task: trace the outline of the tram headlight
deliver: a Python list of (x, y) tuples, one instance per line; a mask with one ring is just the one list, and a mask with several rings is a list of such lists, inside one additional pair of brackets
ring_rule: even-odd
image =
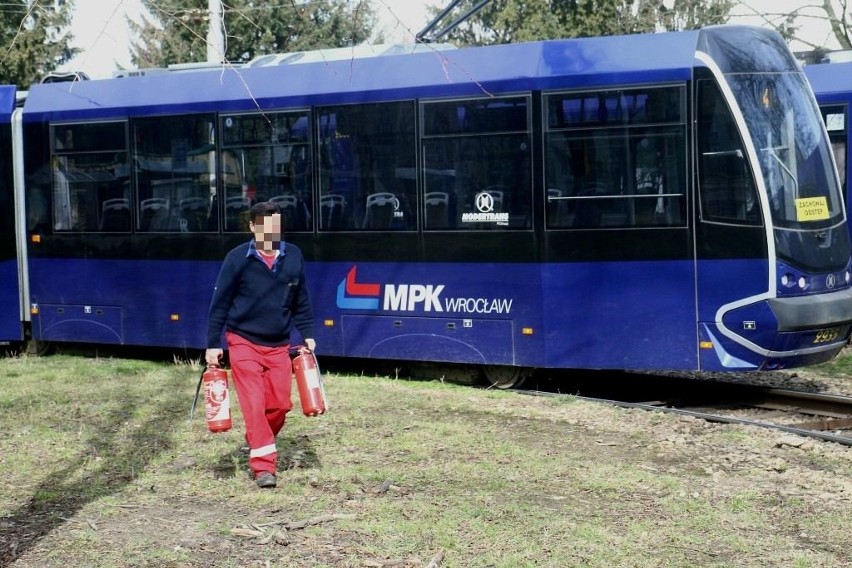
[(798, 285), (800, 289), (804, 290), (807, 288), (807, 284), (808, 284), (807, 280), (804, 276), (800, 276), (798, 280)]
[(845, 273), (845, 281), (847, 285), (851, 283), (849, 282), (852, 282), (852, 274), (849, 273), (851, 272), (847, 270)]
[(794, 284), (795, 280), (794, 276), (791, 274), (787, 273), (781, 276), (781, 284), (786, 287), (790, 287)]

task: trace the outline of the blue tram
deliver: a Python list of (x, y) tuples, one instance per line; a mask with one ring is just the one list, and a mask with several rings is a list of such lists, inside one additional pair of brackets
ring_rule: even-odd
[(24, 340), (24, 334), (22, 306), (21, 277), (18, 260), (22, 253), (20, 246), (21, 240), (17, 235), (16, 215), (21, 213), (13, 190), (14, 178), (13, 174), (12, 117), (16, 102), (16, 88), (11, 86), (0, 86), (0, 307), (0, 344), (6, 345)]
[(247, 209), (258, 199), (280, 204), (288, 239), (304, 250), (318, 325), (318, 353), (328, 355), (476, 365), (496, 386), (514, 385), (532, 368), (661, 369), (731, 371), (787, 368), (826, 361), (846, 344), (852, 324), (849, 230), (830, 149), (811, 90), (779, 35), (756, 27), (722, 26), (689, 32), (564, 40), (321, 61), (293, 56), (258, 65), (33, 86), (21, 111), (23, 152), (16, 198), (25, 203), (26, 327), (33, 340), (202, 348), (213, 282), (225, 252), (247, 238)]
[(848, 192), (848, 183), (851, 149), (849, 144), (850, 122), (849, 109), (852, 102), (852, 62), (804, 65), (804, 72), (817, 98), (831, 144), (846, 204), (848, 218), (850, 203)]

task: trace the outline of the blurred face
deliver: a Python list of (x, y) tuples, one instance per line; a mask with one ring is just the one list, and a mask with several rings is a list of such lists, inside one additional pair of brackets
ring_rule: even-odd
[(264, 217), (259, 223), (250, 222), (250, 228), (254, 235), (257, 247), (263, 250), (270, 251), (278, 247), (281, 240), (281, 214), (274, 214)]

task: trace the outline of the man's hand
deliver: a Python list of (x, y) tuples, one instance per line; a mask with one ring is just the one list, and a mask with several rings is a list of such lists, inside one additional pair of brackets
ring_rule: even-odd
[(219, 348), (208, 348), (205, 353), (205, 362), (209, 365), (220, 365), (220, 360), (223, 355), (223, 349)]
[(312, 338), (307, 338), (304, 340), (307, 347), (310, 351), (314, 352), (316, 347), (316, 341)]

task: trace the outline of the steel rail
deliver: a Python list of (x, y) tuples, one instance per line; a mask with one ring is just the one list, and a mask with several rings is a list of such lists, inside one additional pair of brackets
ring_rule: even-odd
[[(780, 406), (785, 408), (794, 407), (798, 413), (841, 418), (846, 418), (852, 416), (852, 397), (827, 393), (821, 393), (803, 392), (786, 389), (770, 388), (763, 391), (754, 392), (754, 397), (767, 407), (773, 408)], [(748, 404), (754, 404), (750, 400)]]
[[(807, 437), (815, 438), (848, 446), (852, 446), (852, 437), (846, 437), (815, 430), (792, 426), (788, 426), (755, 420), (732, 417), (671, 407), (666, 407), (643, 403), (634, 403), (615, 400), (540, 391), (528, 391), (513, 389), (506, 389), (512, 392), (534, 396), (557, 397), (570, 397), (580, 400), (607, 404), (624, 408), (631, 408), (693, 417), (712, 422), (743, 425), (759, 427)], [(806, 394), (816, 394), (814, 393), (802, 393)]]

